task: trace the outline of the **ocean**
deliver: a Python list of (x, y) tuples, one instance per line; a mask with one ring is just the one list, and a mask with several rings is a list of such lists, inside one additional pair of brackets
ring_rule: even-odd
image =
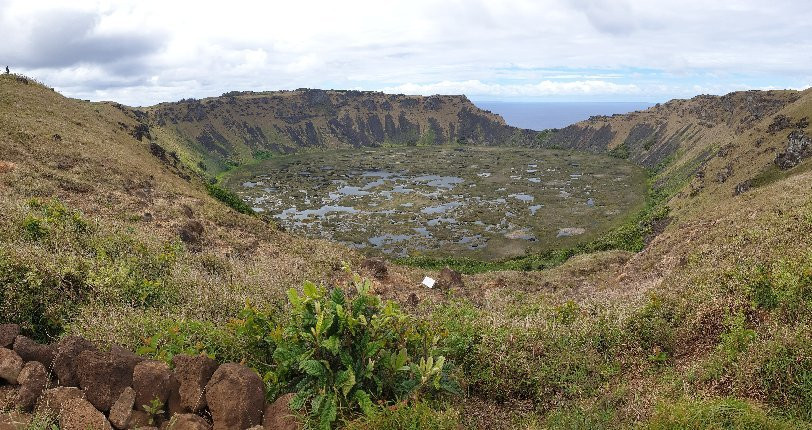
[(536, 130), (541, 130), (553, 128), (562, 128), (573, 123), (584, 120), (594, 115), (607, 115), (627, 113), (638, 110), (643, 110), (653, 106), (653, 103), (635, 102), (512, 102), (490, 101), (478, 101), (473, 103), (481, 108), (501, 115), (509, 125)]

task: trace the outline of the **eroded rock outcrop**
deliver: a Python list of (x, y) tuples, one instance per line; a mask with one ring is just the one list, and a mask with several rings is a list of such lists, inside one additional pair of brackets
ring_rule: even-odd
[(812, 155), (812, 142), (805, 132), (799, 130), (795, 130), (788, 135), (787, 140), (787, 145), (784, 151), (778, 154), (775, 160), (775, 164), (780, 168), (784, 170), (789, 169), (798, 165), (804, 160)]

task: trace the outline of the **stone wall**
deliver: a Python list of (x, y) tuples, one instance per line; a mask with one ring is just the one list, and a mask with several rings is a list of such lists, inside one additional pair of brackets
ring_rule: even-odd
[(35, 413), (53, 414), (62, 430), (128, 429), (193, 430), (239, 430), (251, 428), (274, 430), (292, 430), (298, 428), (297, 420), (289, 408), (290, 394), (281, 397), (272, 403), (266, 403), (263, 381), (254, 370), (236, 363), (219, 364), (206, 356), (176, 355), (171, 366), (163, 362), (146, 359), (120, 347), (103, 350), (82, 337), (68, 336), (51, 345), (39, 344), (20, 334), (17, 324), (0, 324), (0, 412), (0, 429), (24, 429)]

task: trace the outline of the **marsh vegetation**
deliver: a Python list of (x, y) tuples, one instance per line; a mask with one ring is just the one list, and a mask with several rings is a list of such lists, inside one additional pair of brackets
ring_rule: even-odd
[(598, 236), (619, 223), (642, 205), (645, 194), (645, 171), (631, 164), (604, 156), (555, 150), (451, 146), (435, 147), (404, 147), (314, 152), (274, 158), (233, 171), (227, 177), (225, 185), (239, 194), (257, 211), (270, 214), (291, 231), (313, 237), (328, 238), (370, 253), (398, 257), (425, 255), (437, 257), (451, 255), (490, 260), (509, 258), (529, 253), (571, 246)]

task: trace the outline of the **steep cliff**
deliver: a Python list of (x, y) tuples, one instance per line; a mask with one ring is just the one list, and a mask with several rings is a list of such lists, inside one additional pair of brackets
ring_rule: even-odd
[(535, 132), (507, 126), (500, 116), (479, 109), (464, 96), (417, 96), (393, 95), (375, 92), (300, 89), (293, 91), (256, 92), (231, 92), (218, 97), (199, 100), (188, 99), (173, 103), (164, 103), (145, 109), (147, 122), (158, 141), (198, 162), (216, 168), (227, 162), (245, 162), (268, 153), (288, 153), (307, 148), (351, 146), (356, 147), (390, 144), (439, 144), (452, 142), (483, 145), (526, 144), (534, 142)]
[(731, 93), (723, 96), (700, 95), (690, 99), (676, 99), (643, 111), (611, 116), (594, 116), (586, 120), (548, 134), (542, 146), (569, 148), (598, 152), (610, 152), (614, 155), (632, 160), (647, 167), (653, 168), (678, 153), (682, 156), (690, 154), (695, 155), (696, 149), (705, 149), (703, 143), (711, 142), (726, 143), (745, 133), (750, 133), (763, 119), (771, 117), (783, 108), (801, 98), (801, 93), (794, 91), (747, 91)]

